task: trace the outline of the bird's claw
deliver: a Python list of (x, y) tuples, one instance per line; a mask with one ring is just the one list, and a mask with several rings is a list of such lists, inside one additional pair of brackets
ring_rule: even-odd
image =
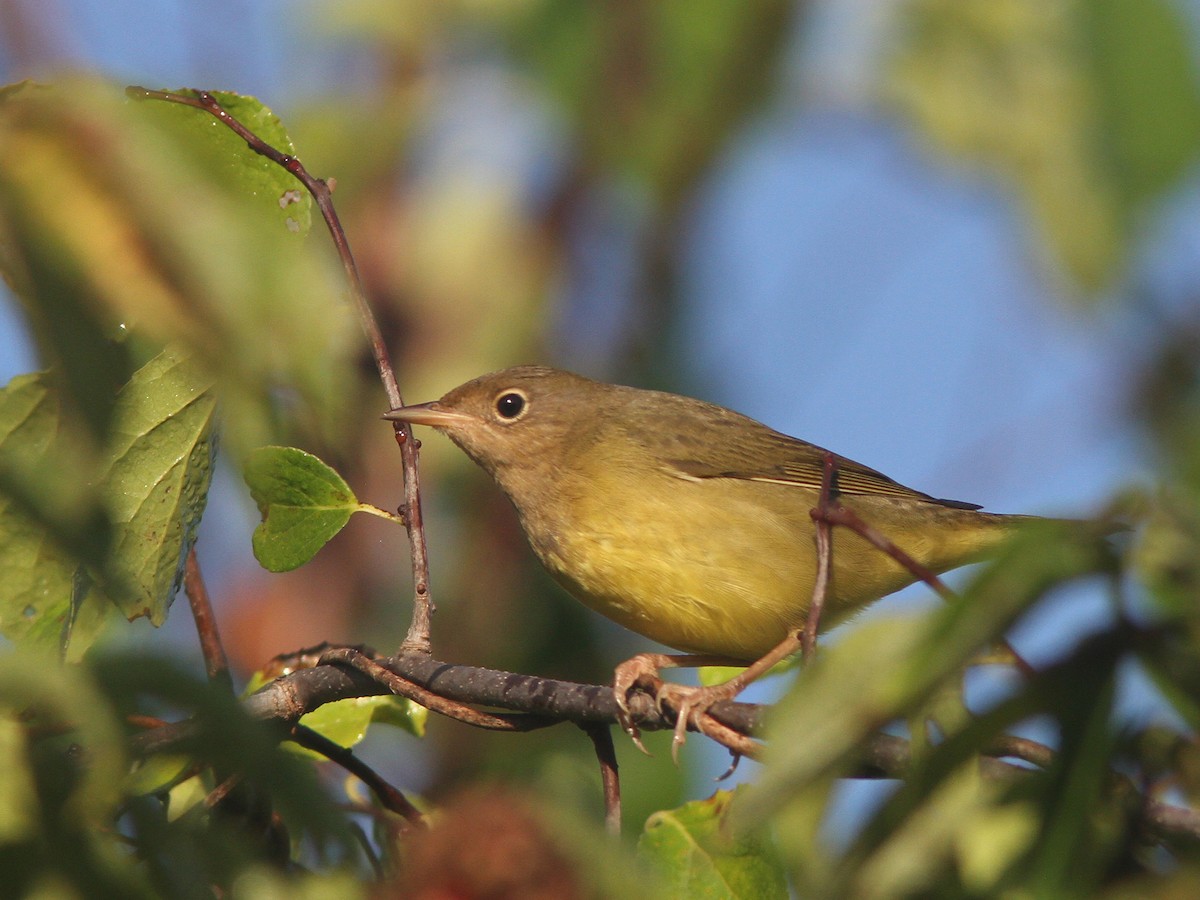
[(650, 755), (642, 743), (628, 703), (631, 691), (644, 690), (652, 696), (656, 707), (660, 713), (671, 711), (675, 717), (672, 742), (672, 759), (678, 764), (679, 749), (686, 743), (689, 726), (704, 734), (708, 733), (706, 726), (709, 708), (715, 703), (735, 697), (739, 690), (728, 685), (718, 685), (707, 687), (692, 687), (666, 682), (658, 675), (663, 666), (676, 664), (671, 658), (659, 654), (643, 653), (635, 656), (618, 666), (614, 674), (614, 690), (618, 723), (639, 749)]
[(652, 755), (646, 748), (640, 738), (640, 732), (634, 720), (628, 701), (632, 691), (642, 690), (651, 695), (661, 712), (660, 696), (667, 684), (658, 675), (664, 659), (660, 654), (644, 653), (639, 654), (620, 664), (615, 670), (613, 687), (617, 711), (617, 721), (620, 726), (640, 750), (648, 756)]

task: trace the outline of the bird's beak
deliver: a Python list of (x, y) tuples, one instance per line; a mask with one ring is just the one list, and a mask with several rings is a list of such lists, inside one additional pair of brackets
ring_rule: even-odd
[(408, 405), (394, 409), (383, 415), (384, 420), (396, 420), (439, 428), (452, 428), (457, 425), (462, 425), (472, 421), (472, 417), (464, 413), (441, 407), (438, 401), (432, 401), (427, 403)]

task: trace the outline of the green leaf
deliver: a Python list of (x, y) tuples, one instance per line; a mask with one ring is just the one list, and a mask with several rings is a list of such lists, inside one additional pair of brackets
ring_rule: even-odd
[(189, 757), (181, 755), (158, 754), (136, 761), (125, 781), (124, 790), (129, 794), (136, 796), (159, 793), (177, 786), (183, 776), (192, 769), (193, 763)]
[(262, 447), (252, 452), (245, 462), (244, 477), (263, 518), (252, 538), (254, 554), (263, 567), (274, 572), (290, 571), (308, 561), (334, 536), (339, 532), (360, 505), (349, 485), (332, 469), (316, 457), (296, 448), (278, 447)]
[(57, 767), (56, 791), (42, 799), (41, 803), (62, 802), (62, 809), (50, 810), (56, 818), (61, 815), (79, 827), (89, 827), (105, 821), (117, 804), (127, 767), (124, 736), (114, 710), (84, 669), (57, 665), (47, 655), (20, 650), (0, 656), (0, 718), (20, 716), (26, 728), (31, 720), (49, 735), (65, 729), (74, 743), (87, 748), (88, 762), (86, 766), (75, 765), (67, 752), (59, 756), (40, 754), (32, 757), (30, 762)]
[[(423, 736), (428, 712), (425, 708), (406, 698), (388, 695), (370, 697), (350, 698), (326, 704), (301, 718), (299, 722), (341, 746), (348, 748), (362, 742), (371, 724), (377, 722), (396, 726), (418, 737)], [(324, 756), (290, 742), (285, 745), (289, 750), (324, 761)]]
[(215, 404), (211, 381), (186, 354), (166, 350), (135, 373), (118, 395), (110, 430), (109, 467), (103, 486), (104, 501), (114, 528), (114, 540), (106, 583), (114, 602), (128, 618), (148, 616), (155, 625), (161, 625), (182, 579), (185, 561), (193, 542), (207, 499), (215, 453), (213, 422)]
[(1124, 203), (1132, 209), (1153, 200), (1175, 184), (1200, 151), (1200, 87), (1190, 26), (1177, 3), (1160, 0), (1089, 0), (1079, 3), (1083, 32), (1089, 43), (1091, 70), (1106, 149), (1110, 155), (1108, 169)]
[(86, 568), (100, 569), (106, 557), (111, 530), (101, 510), (94, 476), (96, 461), (89, 456), (87, 433), (76, 435), (73, 441), (64, 440), (58, 392), (45, 374), (17, 376), (0, 391), (0, 634), (13, 641), (78, 657), (102, 629), (111, 604), (96, 587)]
[[(339, 299), (344, 288), (322, 237), (310, 242), (309, 200), (291, 175), (248, 149), (244, 141), (206, 112), (165, 102), (129, 100), (118, 88), (94, 79), (74, 78), (50, 88), (11, 91), (0, 102), (0, 268), (22, 303), (44, 360), (61, 372), (65, 395), (83, 414), (97, 440), (103, 436), (115, 391), (137, 367), (135, 355), (141, 341), (186, 345), (220, 382), (225, 431), (236, 447), (245, 449), (271, 442), (282, 421), (301, 422), (332, 442), (341, 431), (350, 369), (344, 364), (354, 338), (352, 313)], [(271, 112), (251, 98), (220, 97), (287, 153), (292, 146)], [(286, 419), (278, 414), (283, 401), (293, 407)]]
[[(310, 194), (293, 175), (280, 165), (251, 150), (243, 140), (207, 113), (187, 106), (148, 99), (132, 88), (126, 93), (135, 100), (144, 99), (147, 107), (140, 111), (176, 131), (182, 143), (220, 146), (223, 163), (216, 169), (225, 184), (258, 202), (264, 211), (290, 232), (303, 234), (310, 230), (314, 203)], [(211, 91), (212, 95), (225, 110), (266, 143), (285, 154), (294, 156), (297, 150), (282, 122), (272, 110), (255, 97), (224, 91)], [(172, 92), (195, 98), (198, 92), (187, 88), (179, 88)]]
[(657, 869), (671, 889), (671, 896), (701, 898), (765, 898), (789, 896), (784, 875), (767, 839), (756, 833), (734, 835), (726, 822), (729, 807), (739, 791), (719, 791), (707, 800), (690, 802), (676, 809), (658, 812), (650, 817), (638, 842), (638, 854)]
[(208, 379), (176, 351), (165, 351), (136, 372), (112, 404), (110, 446), (89, 456), (87, 434), (73, 433), (62, 419), (58, 391), (44, 374), (20, 376), (0, 392), (0, 632), (13, 641), (66, 653), (77, 659), (100, 634), (114, 605), (129, 618), (145, 615), (160, 626), (175, 595), (208, 493), (214, 449), (211, 430), (214, 407)]
[[(697, 669), (697, 679), (700, 685), (705, 686), (719, 685), (741, 674), (745, 668), (740, 666), (702, 666)], [(801, 656), (797, 654), (777, 663), (761, 676), (758, 681), (767, 678), (788, 673), (797, 669), (801, 661)]]
[[(751, 0), (733, 4), (719, 0), (663, 0), (628, 18), (607, 4), (564, 4), (544, 1), (530, 5), (529, 14), (514, 25), (518, 53), (539, 70), (539, 79), (575, 122), (580, 150), (592, 158), (590, 164), (634, 178), (668, 208), (682, 201), (735, 129), (749, 117), (775, 81), (780, 52), (787, 46), (788, 24), (795, 12), (791, 4), (777, 0)], [(624, 74), (619, 83), (607, 75), (612, 65), (619, 65)]]

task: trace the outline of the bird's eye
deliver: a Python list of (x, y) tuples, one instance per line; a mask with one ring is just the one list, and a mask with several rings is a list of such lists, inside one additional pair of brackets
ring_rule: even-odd
[(518, 391), (506, 391), (498, 396), (495, 402), (495, 408), (500, 417), (507, 420), (514, 420), (521, 416), (526, 407), (526, 396)]

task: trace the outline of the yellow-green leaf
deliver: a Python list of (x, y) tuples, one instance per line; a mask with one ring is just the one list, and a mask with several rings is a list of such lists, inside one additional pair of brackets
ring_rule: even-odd
[(648, 819), (638, 843), (639, 855), (657, 869), (671, 889), (671, 896), (694, 898), (751, 898), (758, 900), (788, 896), (784, 873), (768, 841), (758, 833), (735, 833), (728, 826), (725, 815), (740, 791), (718, 791), (707, 800), (691, 802), (675, 809), (657, 812)]

